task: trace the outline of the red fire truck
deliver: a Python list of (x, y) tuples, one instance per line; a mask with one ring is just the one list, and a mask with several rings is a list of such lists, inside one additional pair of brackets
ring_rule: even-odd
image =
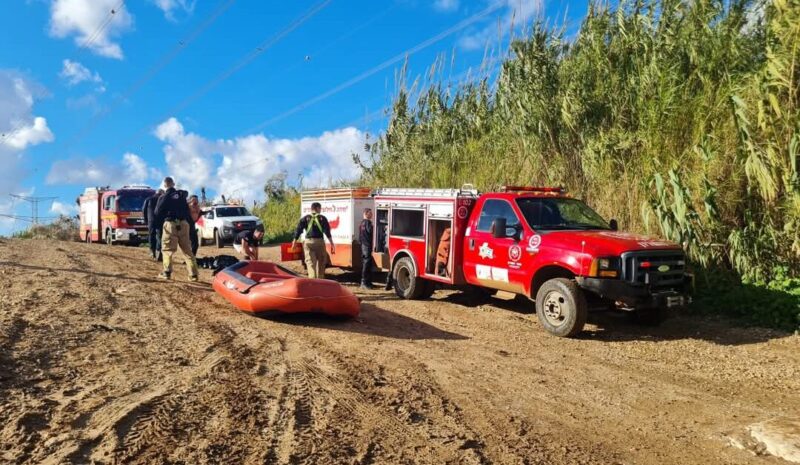
[(582, 330), (590, 308), (614, 308), (627, 311), (644, 322), (657, 323), (671, 309), (688, 304), (691, 276), (687, 272), (685, 256), (680, 246), (670, 242), (617, 231), (617, 221), (607, 222), (583, 202), (570, 197), (561, 188), (505, 187), (496, 192), (480, 193), (469, 185), (459, 189), (379, 189), (373, 193), (375, 216), (374, 258), (379, 265), (393, 274), (397, 296), (407, 299), (428, 298), (438, 287), (459, 287), (487, 297), (500, 289), (533, 299), (538, 319), (547, 331), (558, 336), (574, 336)]
[(155, 191), (147, 186), (125, 186), (119, 189), (113, 189), (107, 186), (86, 188), (83, 194), (78, 199), (80, 223), (80, 236), (86, 243), (97, 242), (104, 242), (108, 244), (122, 243), (135, 245), (148, 240), (148, 229), (143, 217), (142, 208), (145, 199), (153, 195)]

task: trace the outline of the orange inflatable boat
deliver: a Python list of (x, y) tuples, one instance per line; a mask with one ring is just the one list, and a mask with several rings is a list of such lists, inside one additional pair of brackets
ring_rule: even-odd
[(213, 282), (214, 289), (240, 310), (253, 313), (259, 313), (273, 311), (288, 313), (318, 312), (330, 315), (355, 317), (359, 314), (360, 304), (359, 299), (350, 291), (334, 281), (322, 279), (311, 279), (302, 277), (274, 263), (259, 261), (241, 261), (217, 273)]

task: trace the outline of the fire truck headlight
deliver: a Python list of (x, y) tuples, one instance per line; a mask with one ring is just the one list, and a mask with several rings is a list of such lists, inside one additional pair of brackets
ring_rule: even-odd
[(617, 257), (601, 257), (593, 260), (589, 271), (589, 276), (596, 277), (615, 278), (619, 276), (621, 260)]

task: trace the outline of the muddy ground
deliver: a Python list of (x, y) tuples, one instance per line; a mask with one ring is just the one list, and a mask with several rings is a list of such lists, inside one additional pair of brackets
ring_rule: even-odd
[[(503, 298), (475, 306), (457, 292), (439, 292), (429, 301), (407, 302), (381, 290), (358, 293), (363, 299), (362, 315), (354, 321), (340, 321), (314, 317), (264, 319), (238, 312), (212, 291), (210, 271), (202, 271), (202, 283), (188, 284), (181, 266), (170, 283), (154, 280), (159, 268), (142, 248), (42, 241), (0, 241), (0, 463), (271, 464), (317, 463), (528, 464), (789, 464), (769, 454), (767, 446), (751, 436), (754, 426), (796, 420), (800, 411), (800, 337), (772, 330), (742, 327), (727, 321), (678, 316), (658, 328), (637, 327), (614, 315), (596, 315), (580, 338), (570, 340), (551, 337), (540, 328), (529, 305)], [(217, 255), (217, 248), (205, 247), (201, 252)]]

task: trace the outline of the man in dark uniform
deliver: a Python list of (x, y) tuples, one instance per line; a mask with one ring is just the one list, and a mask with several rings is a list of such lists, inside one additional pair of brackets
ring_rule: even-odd
[(153, 196), (147, 198), (144, 203), (142, 210), (145, 222), (148, 226), (149, 242), (149, 249), (150, 247), (152, 257), (156, 260), (161, 261), (162, 259), (161, 244), (161, 237), (162, 225), (157, 223), (155, 215), (155, 210), (158, 200), (163, 194), (163, 189), (158, 189)]
[(324, 242), (324, 237), (327, 237), (331, 244), (331, 254), (335, 254), (335, 246), (333, 242), (328, 221), (326, 217), (320, 214), (321, 210), (321, 204), (315, 201), (311, 206), (311, 214), (304, 216), (298, 223), (292, 243), (292, 249), (294, 249), (295, 244), (302, 234), (305, 233), (303, 246), (309, 278), (315, 278), (324, 279), (325, 269), (327, 261), (327, 254)]
[(371, 272), (373, 267), (373, 259), (372, 255), (373, 243), (373, 235), (372, 210), (369, 208), (365, 208), (363, 214), (363, 219), (359, 227), (359, 241), (361, 249), (361, 258), (362, 270), (361, 283), (360, 287), (364, 289), (373, 289)]
[(191, 219), (187, 201), (187, 191), (176, 191), (174, 180), (170, 177), (166, 177), (163, 182), (163, 186), (166, 190), (157, 203), (154, 214), (157, 221), (163, 223), (162, 243), (163, 263), (163, 271), (158, 277), (162, 279), (171, 279), (172, 265), (172, 258), (174, 253), (179, 247), (184, 255), (190, 282), (198, 281), (198, 267), (194, 256), (192, 252), (189, 234), (189, 226)]
[(235, 250), (244, 256), (246, 260), (251, 260), (258, 261), (259, 257), (259, 248), (264, 235), (264, 228), (262, 225), (258, 225), (255, 230), (248, 230), (242, 231), (235, 236), (233, 245)]

